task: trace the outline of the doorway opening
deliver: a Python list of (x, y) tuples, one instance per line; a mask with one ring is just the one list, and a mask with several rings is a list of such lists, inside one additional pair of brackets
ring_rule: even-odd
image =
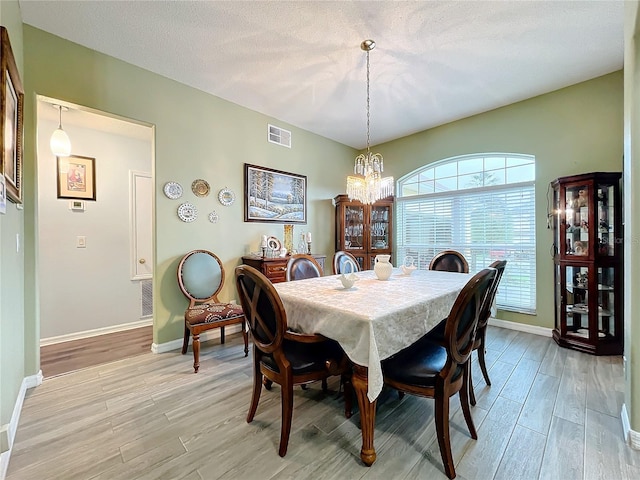
[[(151, 350), (153, 322), (151, 284), (153, 276), (154, 140), (154, 126), (86, 107), (38, 95), (37, 102), (37, 177), (37, 281), (40, 294), (39, 303), (41, 366), (46, 379), (48, 370), (58, 374), (98, 363), (104, 363)], [(59, 125), (59, 110), (51, 105), (63, 105), (62, 124), (71, 141), (71, 154), (67, 157), (56, 157), (49, 148), (49, 139)], [(47, 362), (57, 362), (56, 369), (44, 367)]]

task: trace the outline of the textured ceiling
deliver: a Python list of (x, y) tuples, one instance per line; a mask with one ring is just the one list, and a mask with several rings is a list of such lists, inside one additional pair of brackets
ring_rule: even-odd
[(376, 144), (568, 86), (623, 68), (623, 22), (624, 6), (622, 1), (421, 1), (247, 1), (19, 1), (24, 23), (283, 121), (359, 149), (366, 143), (366, 55), (360, 48), (361, 41), (369, 37), (378, 43), (371, 55), (371, 144)]

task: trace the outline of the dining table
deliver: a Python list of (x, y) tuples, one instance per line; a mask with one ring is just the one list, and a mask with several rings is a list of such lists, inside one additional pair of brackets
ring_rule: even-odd
[(447, 317), (459, 293), (473, 275), (469, 274), (430, 270), (417, 270), (405, 275), (400, 269), (394, 268), (391, 276), (386, 280), (379, 280), (372, 269), (355, 273), (357, 280), (350, 289), (343, 286), (338, 275), (327, 276), (274, 284), (281, 299), (287, 315), (288, 328), (297, 332), (320, 334), (338, 342), (353, 364), (352, 384), (359, 406), (362, 437), (361, 459), (365, 465), (370, 466), (375, 462), (374, 434), (376, 401), (383, 388), (382, 361), (414, 343)]

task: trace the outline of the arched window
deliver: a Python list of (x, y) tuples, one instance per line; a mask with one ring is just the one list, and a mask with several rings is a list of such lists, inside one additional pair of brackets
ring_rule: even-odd
[(469, 263), (470, 272), (477, 272), (499, 258), (508, 261), (496, 298), (497, 306), (502, 309), (535, 314), (536, 305), (535, 198), (534, 194), (535, 156), (520, 154), (490, 153), (459, 156), (439, 161), (420, 168), (397, 180), (397, 241), (398, 263), (407, 256), (413, 257), (419, 268), (426, 269), (432, 257), (441, 250), (453, 249), (462, 253)]

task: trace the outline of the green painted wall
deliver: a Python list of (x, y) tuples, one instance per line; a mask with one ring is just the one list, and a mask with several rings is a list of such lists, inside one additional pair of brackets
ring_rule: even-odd
[[(155, 225), (154, 342), (162, 344), (182, 337), (183, 314), (186, 303), (176, 284), (176, 268), (181, 256), (192, 249), (205, 248), (213, 251), (223, 260), (227, 273), (227, 281), (221, 299), (234, 299), (233, 270), (244, 254), (258, 250), (261, 234), (271, 234), (283, 238), (283, 226), (244, 222), (243, 203), (243, 178), (245, 162), (304, 175), (308, 178), (308, 224), (294, 227), (295, 235), (304, 231), (313, 231), (315, 253), (333, 255), (334, 219), (331, 198), (344, 190), (344, 180), (351, 167), (355, 150), (160, 76), (25, 25), (25, 37), (27, 89), (30, 99), (28, 107), (33, 110), (34, 93), (40, 94), (146, 122), (155, 125)], [(292, 149), (268, 143), (266, 133), (268, 122), (292, 130)], [(181, 201), (188, 201), (197, 206), (200, 216), (195, 222), (187, 224), (178, 219), (176, 210)], [(161, 191), (166, 181), (178, 181), (186, 191), (181, 200), (168, 200)], [(190, 190), (191, 183), (198, 178), (208, 180), (213, 193), (204, 199), (195, 197)], [(225, 186), (236, 192), (237, 200), (231, 207), (223, 207), (217, 200), (217, 192)], [(34, 126), (30, 123), (25, 133), (26, 142), (34, 142)], [(220, 218), (217, 224), (208, 223), (207, 214), (215, 209)], [(33, 154), (26, 160), (33, 164)]]
[[(23, 273), (24, 255), (23, 241), (24, 237), (24, 211), (17, 209), (15, 204), (7, 201), (6, 214), (0, 214), (0, 453), (8, 449), (7, 427), (10, 421), (25, 373), (25, 317), (23, 296), (25, 290)], [(22, 80), (24, 81), (23, 66), (23, 42), (21, 18), (17, 1), (1, 1), (0, 6), (0, 23), (7, 28), (14, 57)], [(19, 253), (16, 248), (17, 235), (21, 244)]]
[(546, 223), (547, 205), (547, 187), (553, 179), (563, 176), (594, 171), (622, 171), (623, 83), (623, 73), (619, 71), (590, 81), (422, 132), (378, 146), (375, 151), (382, 153), (385, 159), (385, 172), (398, 178), (419, 167), (435, 161), (459, 155), (483, 152), (505, 152), (531, 154), (536, 156), (536, 196), (537, 316), (500, 311), (497, 316), (501, 319), (552, 328), (554, 323), (553, 261), (550, 253), (552, 237)]

